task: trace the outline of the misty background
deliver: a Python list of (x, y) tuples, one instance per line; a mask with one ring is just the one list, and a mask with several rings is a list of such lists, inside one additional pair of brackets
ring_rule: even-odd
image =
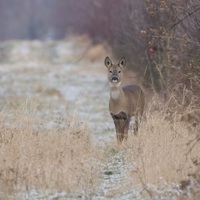
[(54, 1), (56, 0), (29, 0), (25, 1), (21, 0), (0, 0), (0, 24), (2, 28), (0, 30), (0, 40), (21, 39), (41, 39), (43, 40), (52, 39), (52, 40), (64, 38), (67, 34), (78, 33), (87, 33), (92, 36), (96, 38), (101, 37), (109, 37), (113, 23), (112, 24), (111, 10), (115, 12), (122, 6), (122, 1), (114, 1), (112, 0), (108, 2), (107, 1), (87, 0), (82, 1), (64, 0)]
[[(164, 91), (173, 86), (174, 79), (177, 84), (177, 74), (184, 73), (188, 74), (190, 71), (191, 61), (195, 66), (195, 75), (198, 63), (200, 38), (200, 2), (197, 0), (185, 0), (181, 1), (175, 0), (161, 0), (133, 0), (100, 0), (82, 0), (78, 1), (68, 0), (4, 0), (0, 0), (0, 41), (11, 40), (60, 40), (64, 39), (69, 35), (81, 35), (85, 34), (89, 36), (94, 44), (106, 42), (111, 48), (114, 56), (118, 59), (125, 55), (127, 60), (128, 66), (136, 72), (142, 77), (145, 86), (153, 89), (157, 92)], [(153, 55), (148, 51), (153, 48)]]

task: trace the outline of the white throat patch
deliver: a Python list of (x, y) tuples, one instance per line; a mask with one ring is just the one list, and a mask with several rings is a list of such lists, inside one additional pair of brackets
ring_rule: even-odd
[(115, 87), (119, 87), (121, 84), (121, 82), (119, 82), (116, 84), (117, 83), (113, 84), (110, 82), (109, 83), (109, 84), (111, 88)]
[(120, 94), (120, 91), (118, 90), (113, 90), (115, 91), (111, 91), (111, 96), (114, 100), (115, 99), (119, 98)]

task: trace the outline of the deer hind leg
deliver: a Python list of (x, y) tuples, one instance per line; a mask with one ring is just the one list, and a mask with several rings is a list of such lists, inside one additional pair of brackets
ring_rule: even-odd
[(137, 112), (139, 113), (135, 114), (135, 121), (134, 130), (134, 134), (137, 135), (139, 126), (141, 122), (142, 114), (141, 112)]
[(135, 116), (135, 120), (134, 129), (134, 134), (137, 135), (138, 131), (139, 124), (138, 119), (139, 118)]
[(123, 131), (124, 140), (127, 141), (128, 136), (128, 132), (130, 123), (130, 119), (132, 118), (128, 117), (127, 117), (124, 122), (124, 133)]

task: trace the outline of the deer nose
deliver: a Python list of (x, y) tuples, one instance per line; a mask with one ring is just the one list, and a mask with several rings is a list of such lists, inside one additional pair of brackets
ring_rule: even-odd
[(117, 82), (118, 81), (118, 77), (117, 76), (113, 76), (112, 78), (112, 82)]

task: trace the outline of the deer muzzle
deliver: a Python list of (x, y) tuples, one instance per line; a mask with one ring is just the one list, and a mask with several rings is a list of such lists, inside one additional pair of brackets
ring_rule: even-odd
[(119, 81), (118, 77), (117, 76), (113, 76), (112, 78), (112, 82), (114, 82), (115, 83)]

